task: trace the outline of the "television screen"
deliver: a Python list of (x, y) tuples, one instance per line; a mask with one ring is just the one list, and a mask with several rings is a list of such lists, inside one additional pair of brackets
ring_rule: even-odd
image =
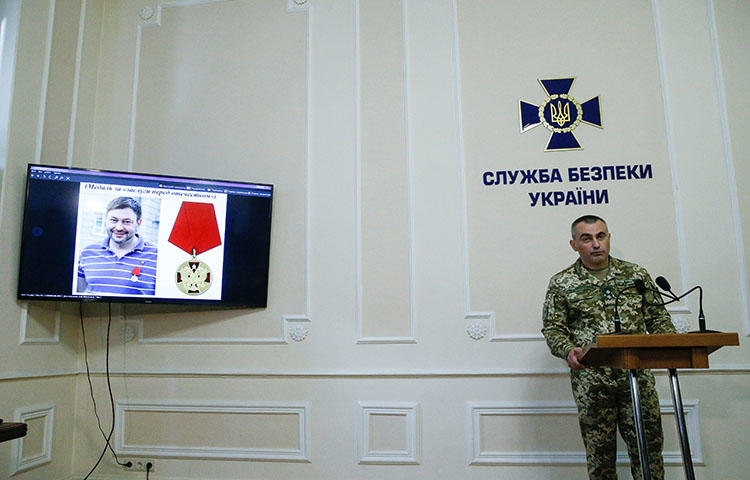
[(28, 168), (21, 248), (18, 299), (45, 300), (162, 303), (183, 303), (266, 307), (267, 294), (273, 185), (49, 166), (29, 164)]

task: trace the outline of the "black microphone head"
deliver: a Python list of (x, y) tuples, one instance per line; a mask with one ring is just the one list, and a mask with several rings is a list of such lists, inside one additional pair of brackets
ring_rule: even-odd
[(660, 276), (656, 277), (655, 282), (662, 290), (669, 292), (671, 292), (671, 287), (669, 283), (664, 277)]
[(634, 286), (638, 292), (639, 294), (643, 294), (646, 292), (646, 288), (645, 284), (642, 279), (638, 278), (636, 278), (633, 282)]

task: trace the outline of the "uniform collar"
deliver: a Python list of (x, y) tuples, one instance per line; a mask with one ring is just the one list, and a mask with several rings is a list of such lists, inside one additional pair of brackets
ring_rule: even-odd
[(592, 279), (597, 282), (604, 282), (613, 277), (621, 273), (621, 266), (622, 264), (620, 260), (610, 255), (609, 258), (609, 270), (606, 277), (600, 281), (584, 266), (580, 258), (575, 262), (574, 267), (576, 273), (580, 279)]

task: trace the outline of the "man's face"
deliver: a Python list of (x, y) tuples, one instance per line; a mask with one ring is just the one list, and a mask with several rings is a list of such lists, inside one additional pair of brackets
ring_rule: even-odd
[(584, 266), (592, 270), (599, 270), (608, 266), (610, 245), (610, 235), (606, 226), (602, 221), (597, 221), (591, 224), (583, 222), (578, 223), (575, 228), (575, 238), (570, 241), (571, 248), (578, 253)]
[(121, 246), (127, 244), (134, 236), (142, 220), (136, 218), (136, 214), (131, 208), (113, 209), (108, 211), (106, 218), (107, 231), (111, 241)]

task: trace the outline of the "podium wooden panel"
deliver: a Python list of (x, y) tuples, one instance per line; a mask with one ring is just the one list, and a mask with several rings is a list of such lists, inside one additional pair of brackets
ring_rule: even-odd
[(629, 375), (634, 414), (636, 425), (640, 462), (644, 480), (650, 480), (646, 440), (640, 404), (640, 394), (635, 372), (640, 369), (664, 368), (668, 370), (685, 471), (687, 480), (695, 480), (694, 472), (678, 379), (676, 371), (679, 368), (709, 368), (708, 355), (723, 346), (739, 345), (738, 333), (702, 332), (700, 333), (674, 334), (635, 334), (597, 335), (596, 341), (584, 348), (581, 363), (587, 366), (604, 366), (629, 370)]
[(23, 423), (10, 423), (2, 422), (0, 425), (0, 442), (2, 442), (25, 436), (27, 432), (27, 424)]
[(708, 355), (723, 346), (739, 345), (738, 333), (691, 333), (689, 334), (647, 334), (597, 335), (597, 341), (584, 348), (582, 363), (589, 366), (605, 366), (626, 369), (639, 369), (662, 368), (670, 369), (683, 368), (709, 368)]

